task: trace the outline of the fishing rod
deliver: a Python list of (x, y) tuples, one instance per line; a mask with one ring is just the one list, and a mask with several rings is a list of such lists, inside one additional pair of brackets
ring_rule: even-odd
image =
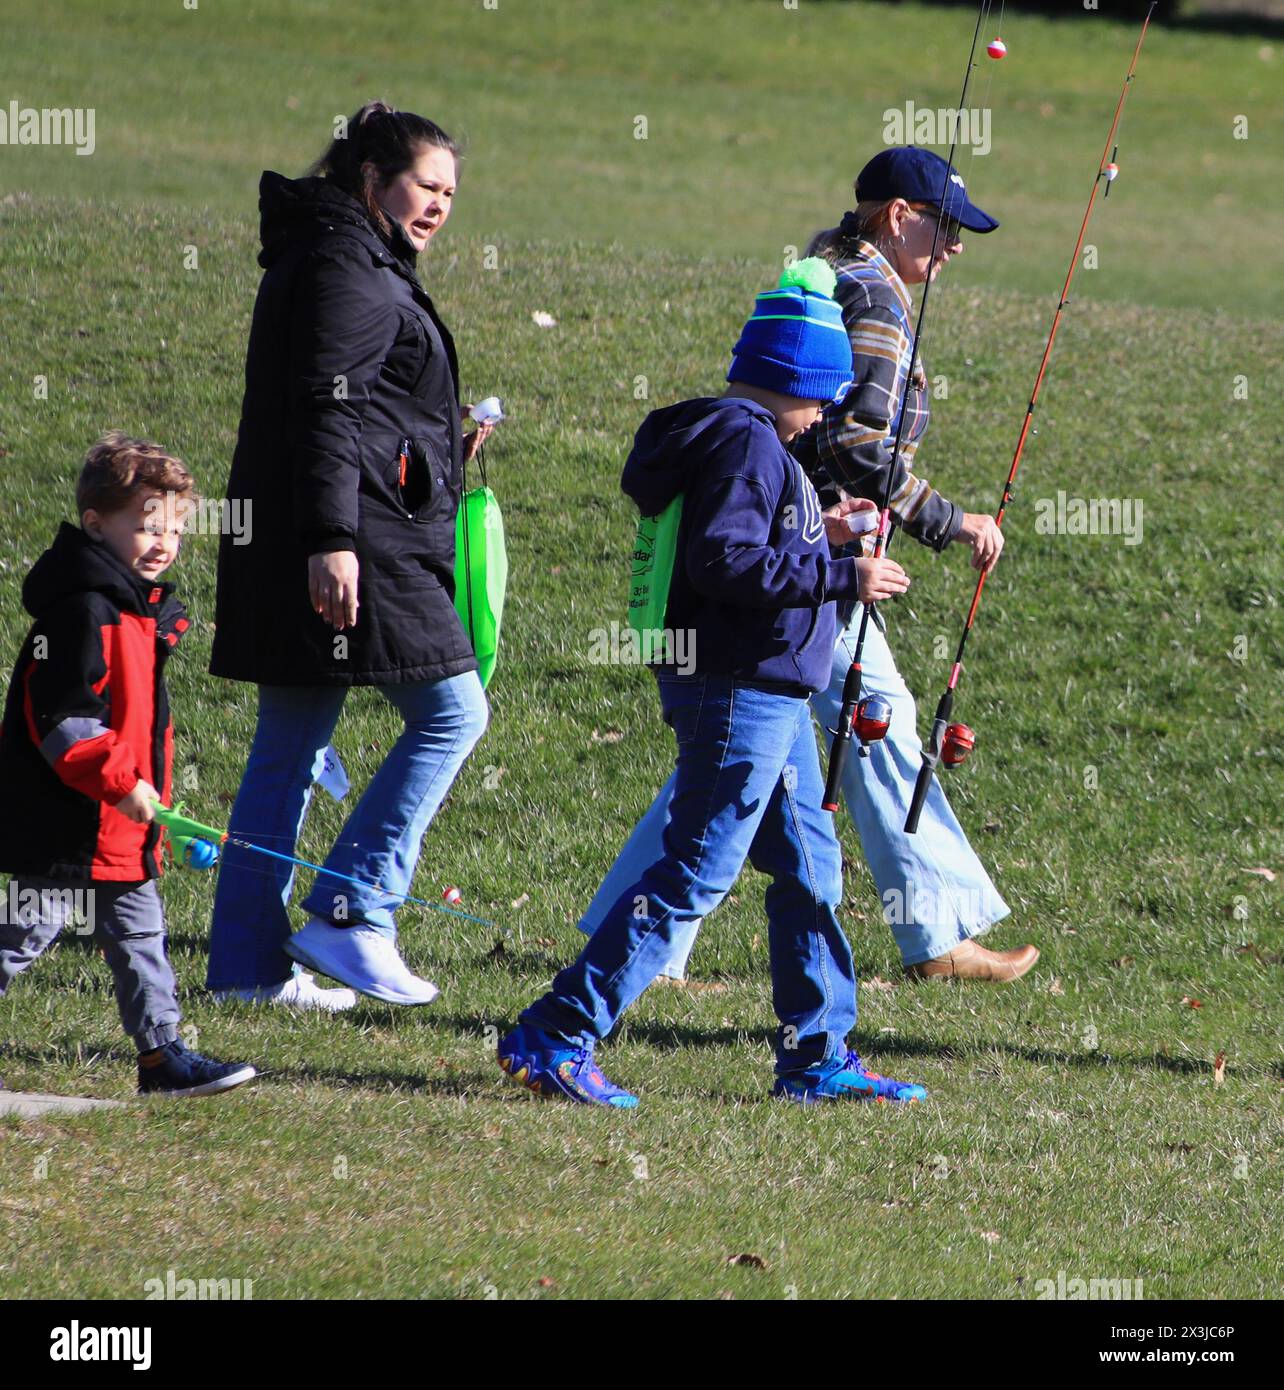
[(205, 825), (183, 814), (182, 807), (167, 808), (158, 802), (153, 802), (154, 820), (169, 832), (174, 856), (179, 863), (192, 870), (209, 870), (220, 860), (220, 847), (224, 844), (314, 871), (366, 889), (373, 889), (399, 901), (414, 903), (487, 926), (494, 926), (492, 922), (445, 905), (406, 894), (396, 893), (376, 883), (371, 883), (296, 857), (262, 847), (229, 832)]
[[(1127, 96), (1133, 81), (1138, 59), (1155, 5), (1153, 0), (1143, 23), (1118, 102), (1086, 209), (1031, 394), (995, 520), (997, 527), (1002, 525), (1026, 442), (1031, 433), (1034, 413), (1064, 308), (1069, 302), (1069, 291), (1101, 182), (1106, 181), (1106, 197), (1118, 173), (1116, 136)], [(930, 738), (926, 746), (904, 828), (906, 834), (915, 833), (938, 763), (950, 769), (960, 765), (976, 745), (975, 733), (965, 724), (951, 722), (954, 695), (962, 670), (963, 657), (989, 571), (981, 570), (944, 693), (937, 706)]]
[[(858, 740), (860, 757), (869, 757), (869, 744), (885, 737), (892, 718), (892, 704), (881, 694), (862, 695), (862, 654), (871, 617), (875, 615), (875, 604), (864, 604), (851, 664), (844, 682), (838, 725), (834, 728), (822, 809), (836, 813), (843, 774), (854, 733)], [(907, 411), (906, 404), (918, 359), (918, 351), (932, 279), (930, 273), (924, 284), (899, 411), (872, 557), (881, 559), (890, 543), (892, 527), (891, 507), (896, 471), (901, 452)], [(967, 108), (967, 95), (972, 75), (981, 28), (990, 7), (990, 0), (981, 0), (959, 102), (934, 227), (929, 267), (935, 264), (954, 167), (962, 115)]]

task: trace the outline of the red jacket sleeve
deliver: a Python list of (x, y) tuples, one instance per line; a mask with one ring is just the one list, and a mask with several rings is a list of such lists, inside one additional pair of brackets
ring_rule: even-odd
[(23, 701), (28, 733), (61, 780), (71, 789), (113, 806), (132, 790), (143, 775), (133, 751), (110, 726), (111, 716), (108, 667), (102, 626), (92, 606), (81, 603), (53, 610), (37, 623), (31, 636), (30, 659), (23, 674)]

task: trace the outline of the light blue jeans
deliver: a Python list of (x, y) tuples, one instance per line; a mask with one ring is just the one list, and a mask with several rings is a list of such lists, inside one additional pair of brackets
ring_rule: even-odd
[[(949, 805), (939, 776), (934, 780), (915, 836), (902, 831), (922, 757), (914, 699), (898, 670), (885, 637), (871, 621), (862, 654), (863, 692), (881, 694), (891, 702), (893, 714), (886, 738), (871, 745), (869, 758), (859, 758), (855, 743), (844, 769), (843, 794), (904, 964), (908, 966), (943, 955), (970, 937), (979, 936), (1010, 912), (980, 862)], [(581, 918), (580, 930), (591, 936), (620, 895), (659, 854), (674, 784), (670, 777), (637, 826)], [(812, 697), (812, 710), (825, 731), (838, 723), (843, 685), (851, 662), (862, 611), (858, 605), (849, 626), (838, 635), (830, 685)], [(686, 923), (656, 973), (682, 979), (701, 922)]]
[(772, 879), (764, 897), (774, 1008), (780, 1024), (776, 1036), (777, 1074), (801, 1071), (846, 1054), (848, 1034), (856, 1023), (856, 982), (851, 950), (836, 916), (842, 895), (841, 854), (830, 813), (821, 810), (824, 786), (807, 702), (714, 676), (661, 677), (659, 681), (662, 708), (676, 738), (675, 789), (659, 855), (623, 886), (576, 961), (558, 974), (549, 991), (521, 1014), (522, 1021), (584, 1047), (608, 1035), (621, 1013), (651, 984), (675, 940), (684, 939), (730, 890), (747, 859)]
[[(394, 913), (410, 887), (424, 833), (468, 755), (485, 730), (489, 709), (476, 671), (444, 679), (376, 687), (404, 718), (404, 729), (359, 800), (324, 863), (325, 868), (380, 887), (363, 887), (320, 873), (302, 907), (313, 916), (340, 925), (366, 924), (395, 939)], [(349, 687), (260, 687), (256, 733), (228, 827), (234, 835), (271, 850), (291, 855)], [(210, 938), (207, 986), (213, 990), (270, 986), (286, 980), (294, 964), (282, 949), (292, 930), (287, 909), (293, 886), (295, 866), (228, 845), (221, 857)]]

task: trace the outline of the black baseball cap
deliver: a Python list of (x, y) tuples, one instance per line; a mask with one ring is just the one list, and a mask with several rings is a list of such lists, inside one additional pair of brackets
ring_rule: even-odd
[(884, 201), (900, 197), (912, 202), (929, 203), (940, 208), (945, 189), (943, 211), (946, 218), (973, 232), (987, 233), (999, 227), (999, 222), (970, 201), (961, 175), (950, 167), (947, 161), (931, 151), (917, 146), (909, 145), (887, 148), (871, 159), (860, 172), (857, 179), (856, 196), (858, 201)]

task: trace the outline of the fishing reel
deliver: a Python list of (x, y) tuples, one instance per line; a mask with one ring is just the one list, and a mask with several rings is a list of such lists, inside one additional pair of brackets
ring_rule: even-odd
[(206, 839), (180, 837), (171, 837), (175, 854), (186, 868), (194, 870), (209, 870), (219, 861), (219, 848)]
[(219, 845), (212, 839), (196, 834), (196, 830), (207, 830), (212, 837), (220, 832), (187, 819), (184, 804), (178, 803), (171, 809), (158, 802), (154, 807), (156, 821), (168, 830), (171, 854), (175, 862), (194, 871), (210, 870), (220, 859)]
[(942, 737), (940, 758), (945, 768), (954, 768), (963, 763), (975, 746), (976, 738), (974, 731), (966, 724), (955, 722), (947, 726)]
[(860, 700), (856, 707), (851, 727), (860, 743), (860, 756), (869, 757), (868, 744), (883, 740), (888, 730), (892, 716), (892, 706), (886, 698), (877, 694), (871, 694)]
[(207, 839), (177, 832), (171, 830), (169, 837), (171, 853), (175, 862), (186, 868), (197, 871), (210, 870), (218, 861), (220, 856), (218, 846)]

